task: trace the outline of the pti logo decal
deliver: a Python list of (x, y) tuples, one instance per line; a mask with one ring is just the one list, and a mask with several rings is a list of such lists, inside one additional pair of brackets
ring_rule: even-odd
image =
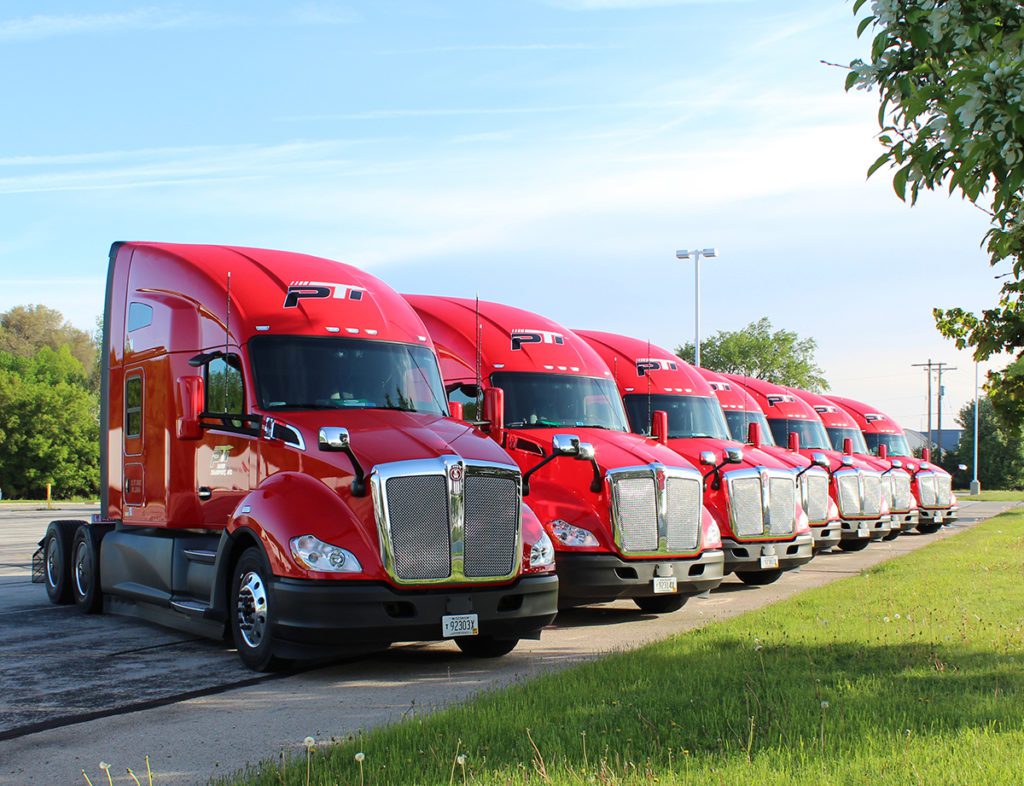
[(362, 300), (367, 290), (363, 287), (338, 283), (307, 281), (294, 281), (288, 287), (283, 308), (296, 308), (301, 299), (337, 299), (357, 301)]
[(549, 344), (564, 345), (564, 336), (560, 333), (549, 331), (522, 329), (515, 329), (511, 331), (511, 349), (514, 351), (522, 349), (523, 345), (530, 344)]
[(650, 371), (659, 370), (670, 370), (674, 371), (678, 369), (678, 364), (670, 360), (657, 358), (640, 358), (636, 360), (636, 368), (638, 376), (643, 377)]

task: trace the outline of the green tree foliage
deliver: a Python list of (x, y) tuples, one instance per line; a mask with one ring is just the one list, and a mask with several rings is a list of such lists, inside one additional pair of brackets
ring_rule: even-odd
[[(868, 170), (869, 176), (887, 164), (893, 171), (893, 187), (900, 198), (914, 203), (922, 190), (946, 189), (958, 192), (992, 217), (986, 239), (991, 265), (1010, 262), (1013, 276), (1005, 281), (996, 306), (977, 315), (958, 308), (933, 310), (938, 329), (961, 349), (973, 347), (976, 360), (985, 360), (1003, 351), (1017, 353), (1018, 361), (1005, 372), (989, 374), (988, 389), (994, 407), (1006, 423), (1021, 422), (1024, 408), (1024, 211), (1024, 8), (1018, 0), (874, 0), (859, 20), (858, 36), (873, 32), (870, 59), (851, 62), (846, 88), (878, 89), (881, 154)], [(866, 0), (855, 0), (853, 10), (858, 16), (865, 10)]]
[[(802, 339), (794, 332), (781, 329), (773, 331), (770, 321), (765, 317), (738, 331), (720, 331), (701, 342), (701, 362), (705, 368), (723, 373), (732, 373), (759, 378), (778, 384), (797, 387), (817, 392), (827, 389), (827, 383), (815, 361), (816, 341), (811, 338)], [(693, 362), (695, 345), (691, 342), (676, 348), (676, 354), (688, 362)]]
[[(979, 446), (978, 477), (983, 489), (1024, 489), (1024, 446), (1014, 435), (1005, 429), (989, 398), (981, 398), (979, 404)], [(972, 477), (974, 428), (974, 402), (970, 401), (960, 411), (956, 420), (964, 429), (957, 449), (945, 456), (943, 466), (954, 475), (955, 485), (966, 489)], [(965, 471), (957, 469), (962, 464), (970, 468)]]
[(5, 497), (41, 498), (48, 482), (53, 484), (54, 495), (59, 498), (97, 494), (99, 484), (99, 449), (98, 396), (87, 384), (87, 372), (67, 344), (55, 349), (44, 345), (27, 358), (0, 350), (0, 485)]
[(98, 389), (98, 373), (93, 371), (97, 366), (97, 349), (99, 342), (96, 337), (83, 330), (76, 328), (66, 321), (60, 311), (41, 305), (15, 306), (0, 315), (0, 351), (23, 357), (31, 357), (44, 346), (56, 350), (65, 346), (87, 372), (88, 383)]

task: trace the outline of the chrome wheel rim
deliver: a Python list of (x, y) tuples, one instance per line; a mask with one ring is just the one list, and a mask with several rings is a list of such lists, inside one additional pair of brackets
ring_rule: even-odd
[(75, 551), (74, 570), (75, 581), (77, 590), (80, 597), (85, 597), (89, 590), (91, 582), (91, 573), (88, 556), (88, 544), (84, 541), (80, 541)]
[(56, 588), (59, 571), (57, 563), (57, 545), (56, 538), (51, 538), (47, 544), (45, 561), (47, 582), (51, 588)]
[(250, 571), (242, 576), (238, 593), (237, 606), (237, 620), (239, 631), (246, 645), (253, 649), (258, 648), (264, 639), (266, 633), (268, 614), (268, 603), (265, 585), (260, 575)]

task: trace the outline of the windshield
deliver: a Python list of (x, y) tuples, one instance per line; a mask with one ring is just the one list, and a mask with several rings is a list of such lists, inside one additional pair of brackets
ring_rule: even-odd
[(504, 390), (506, 427), (515, 428), (572, 427), (592, 427), (627, 432), (625, 413), (615, 385), (609, 380), (560, 374), (525, 372), (498, 372), (491, 375), (491, 384)]
[(773, 435), (777, 443), (781, 445), (787, 445), (790, 431), (799, 434), (800, 449), (814, 449), (833, 450), (821, 421), (817, 421), (786, 418), (774, 418), (769, 420)]
[(717, 399), (698, 396), (633, 394), (625, 396), (625, 405), (632, 429), (635, 433), (649, 435), (651, 426), (651, 415), (654, 411), (662, 410), (668, 413), (669, 437), (674, 439), (703, 437), (724, 440), (730, 439), (727, 426)]
[(250, 341), (256, 391), (262, 408), (269, 410), (290, 409), (395, 409), (443, 415), (447, 413), (436, 357), (429, 348), (389, 342), (330, 337), (264, 336)]
[(883, 444), (887, 446), (887, 451), (889, 456), (898, 457), (911, 457), (912, 455), (905, 436), (901, 434), (884, 434), (868, 433), (864, 435), (868, 446), (873, 454), (878, 454), (879, 446)]
[(858, 454), (868, 454), (867, 446), (862, 433), (859, 429), (849, 428), (828, 428), (827, 430), (833, 449), (842, 452), (845, 439), (852, 439), (852, 452)]
[(747, 442), (749, 431), (749, 424), (754, 421), (760, 424), (762, 445), (773, 446), (777, 445), (764, 413), (755, 411), (735, 410), (725, 410), (724, 414), (733, 440), (743, 443)]

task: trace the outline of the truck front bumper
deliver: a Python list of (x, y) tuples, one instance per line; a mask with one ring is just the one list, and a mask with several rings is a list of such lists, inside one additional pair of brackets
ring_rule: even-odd
[(866, 538), (873, 540), (879, 540), (892, 531), (892, 525), (889, 513), (883, 516), (872, 519), (841, 520), (841, 540), (862, 540)]
[(906, 512), (891, 513), (892, 523), (891, 529), (904, 532), (916, 527), (919, 521), (919, 512), (916, 508)]
[(841, 522), (837, 520), (820, 526), (812, 525), (811, 530), (814, 541), (813, 546), (814, 552), (820, 552), (829, 550), (838, 544), (842, 538), (841, 533)]
[(920, 524), (934, 524), (941, 525), (953, 522), (958, 518), (959, 508), (955, 506), (950, 508), (934, 509), (921, 508), (919, 520)]
[(523, 577), (513, 584), (499, 587), (412, 588), (399, 590), (381, 583), (300, 580), (276, 578), (271, 587), (271, 623), (280, 656), (297, 658), (323, 655), (334, 651), (402, 641), (429, 641), (443, 639), (441, 616), (474, 613), (478, 614), (479, 634), (501, 639), (539, 638), (541, 629), (552, 622), (557, 612), (558, 577), (553, 574)]
[(725, 553), (725, 569), (726, 573), (735, 571), (754, 572), (771, 569), (761, 567), (761, 557), (766, 556), (778, 556), (778, 569), (789, 570), (803, 565), (809, 562), (813, 556), (814, 539), (812, 534), (806, 533), (796, 536), (792, 541), (760, 542), (745, 542), (723, 539), (723, 549)]
[(560, 583), (559, 605), (564, 607), (581, 604), (611, 601), (622, 598), (654, 597), (654, 576), (675, 576), (677, 580), (677, 593), (684, 595), (699, 594), (717, 587), (724, 577), (725, 556), (722, 550), (706, 550), (696, 557), (687, 559), (669, 558), (654, 560), (626, 560), (614, 554), (556, 552), (556, 565)]

